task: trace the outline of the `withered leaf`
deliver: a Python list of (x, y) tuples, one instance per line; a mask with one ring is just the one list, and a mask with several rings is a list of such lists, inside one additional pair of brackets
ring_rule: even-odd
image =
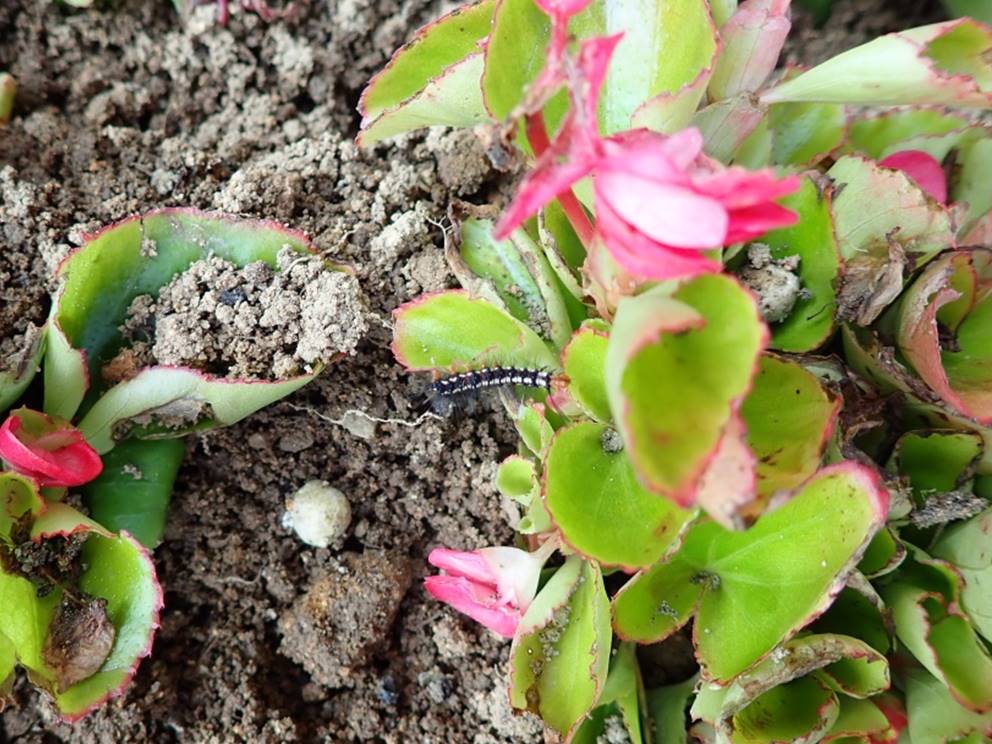
[(97, 599), (64, 597), (51, 623), (43, 651), (43, 660), (55, 674), (57, 691), (61, 693), (74, 684), (91, 676), (100, 669), (110, 652), (114, 642), (116, 631), (106, 612), (106, 599)]

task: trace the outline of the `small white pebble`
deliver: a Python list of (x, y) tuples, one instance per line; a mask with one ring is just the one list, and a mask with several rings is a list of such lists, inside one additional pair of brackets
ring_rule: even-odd
[(343, 536), (351, 522), (351, 506), (344, 494), (323, 481), (314, 480), (308, 482), (294, 494), (286, 500), (286, 511), (282, 518), (282, 526), (293, 531), (305, 544), (315, 547), (324, 548)]

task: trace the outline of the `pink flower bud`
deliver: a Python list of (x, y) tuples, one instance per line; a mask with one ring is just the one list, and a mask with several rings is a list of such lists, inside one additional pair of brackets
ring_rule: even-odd
[(88, 482), (99, 476), (103, 466), (99, 455), (85, 440), (80, 432), (67, 422), (56, 420), (42, 413), (25, 408), (12, 412), (0, 428), (0, 456), (12, 470), (34, 479), (43, 487), (63, 487), (80, 485)]
[(445, 573), (425, 578), (425, 587), (432, 596), (452, 606), (501, 636), (512, 637), (524, 613), (536, 594), (540, 572), (547, 558), (556, 546), (556, 541), (550, 540), (534, 553), (508, 547), (493, 547), (469, 552), (440, 548), (433, 550), (427, 558), (430, 563)]

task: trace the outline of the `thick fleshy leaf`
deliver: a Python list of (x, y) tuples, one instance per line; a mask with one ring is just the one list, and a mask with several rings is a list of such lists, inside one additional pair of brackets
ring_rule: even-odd
[(111, 539), (114, 535), (101, 525), (64, 502), (51, 502), (46, 504), (46, 508), (32, 523), (30, 534), (31, 539), (36, 542), (53, 537), (65, 537), (82, 533), (90, 533)]
[(644, 692), (634, 644), (621, 644), (611, 662), (606, 684), (597, 706), (577, 730), (569, 744), (600, 744), (606, 738), (619, 736), (618, 728), (624, 730), (630, 743), (644, 741), (641, 722), (641, 711)]
[(90, 595), (107, 600), (106, 611), (116, 631), (114, 643), (110, 653), (97, 673), (56, 695), (56, 702), (63, 716), (70, 721), (79, 718), (109, 699), (120, 695), (129, 683), (142, 659), (150, 653), (154, 634), (158, 627), (159, 613), (163, 605), (163, 597), (150, 556), (135, 540), (125, 533), (119, 537), (107, 538), (92, 536), (84, 545), (82, 555), (87, 567), (80, 580), (80, 589)]
[(900, 437), (895, 449), (898, 472), (907, 477), (914, 492), (922, 497), (935, 492), (945, 492), (955, 490), (969, 478), (983, 451), (983, 443), (978, 435), (961, 432), (911, 432)]
[(989, 212), (992, 207), (992, 185), (983, 174), (992, 155), (992, 141), (987, 130), (982, 130), (983, 137), (963, 144), (958, 152), (956, 159), (960, 169), (951, 186), (951, 202), (967, 204), (967, 211), (960, 221), (959, 235), (963, 236), (966, 245), (972, 242), (967, 240), (972, 230), (981, 225), (984, 220), (988, 220)]
[(757, 487), (759, 495), (766, 497), (797, 487), (817, 470), (834, 427), (841, 401), (826, 390), (815, 376), (796, 363), (765, 354), (761, 360), (758, 373), (742, 407), (742, 414), (747, 427), (747, 441), (758, 460), (757, 469)]
[(686, 714), (697, 680), (695, 676), (683, 682), (646, 691), (647, 706), (657, 741), (667, 744), (687, 744)]
[(863, 641), (882, 655), (891, 651), (892, 643), (890, 637), (890, 621), (884, 603), (881, 598), (864, 576), (857, 570), (848, 579), (847, 586), (838, 594), (830, 608), (808, 628), (817, 634), (851, 635)]
[[(68, 419), (76, 416), (82, 404), (86, 431), (99, 437), (90, 443), (101, 452), (109, 449), (115, 436), (126, 434), (128, 427), (148, 424), (129, 420), (138, 417), (167, 419), (173, 426), (155, 428), (154, 434), (176, 436), (191, 430), (232, 423), (305, 384), (316, 375), (304, 375), (275, 383), (232, 380), (178, 368), (150, 367), (107, 391), (101, 383), (103, 366), (117, 354), (122, 342), (120, 330), (133, 298), (145, 294), (155, 294), (176, 275), (206, 256), (218, 256), (240, 267), (259, 260), (275, 266), (277, 252), (287, 246), (305, 255), (314, 249), (304, 236), (273, 222), (257, 222), (189, 209), (166, 209), (123, 221), (91, 237), (59, 266), (61, 285), (52, 309), (44, 371), (46, 412)], [(92, 385), (84, 403), (87, 383)]]
[(100, 476), (83, 488), (84, 499), (94, 519), (112, 531), (127, 531), (146, 548), (152, 549), (158, 545), (164, 530), (166, 514), (176, 476), (185, 451), (185, 442), (181, 439), (128, 440), (119, 444), (103, 456), (104, 469)]
[(894, 735), (888, 719), (883, 711), (872, 701), (843, 697), (839, 699), (840, 705), (839, 715), (822, 742), (834, 742), (838, 744), (874, 744), (891, 740)]
[(562, 736), (568, 736), (596, 704), (606, 683), (610, 655), (611, 635), (609, 620), (609, 602), (598, 566), (572, 556), (552, 577), (538, 594), (521, 621), (510, 652), (511, 674), (510, 700), (512, 707), (537, 713), (549, 728)]
[[(734, 741), (766, 741), (762, 734), (795, 726), (792, 736), (801, 736), (810, 731), (822, 731), (832, 726), (835, 719), (823, 720), (821, 696), (796, 695), (792, 682), (812, 675), (838, 692), (864, 699), (889, 688), (888, 664), (884, 656), (857, 639), (845, 635), (819, 634), (790, 640), (778, 647), (772, 654), (725, 688), (703, 685), (693, 709), (694, 716), (701, 716), (715, 727), (717, 732)], [(778, 694), (784, 700), (791, 700), (798, 710), (769, 709), (766, 703), (771, 699), (779, 699), (777, 695), (765, 697), (780, 685), (791, 689)], [(756, 710), (772, 714), (756, 731), (750, 724), (761, 719)]]
[(179, 437), (191, 432), (234, 423), (293, 392), (312, 380), (315, 375), (291, 378), (283, 382), (233, 381), (208, 376), (194, 370), (166, 367), (151, 367), (136, 376), (109, 389), (88, 411), (79, 424), (80, 430), (96, 450), (102, 454), (111, 450), (117, 441), (130, 436), (141, 438)]
[(891, 607), (897, 636), (902, 643), (928, 671), (946, 684), (954, 698), (966, 707), (980, 712), (992, 709), (992, 658), (966, 619), (949, 599), (936, 592), (905, 582), (897, 582), (883, 587), (882, 593), (887, 605)]
[(808, 297), (800, 297), (788, 317), (779, 323), (773, 324), (771, 347), (790, 352), (808, 352), (822, 345), (834, 331), (836, 312), (836, 284), (840, 265), (839, 250), (835, 233), (829, 191), (820, 192), (812, 178), (804, 178), (798, 191), (783, 198), (780, 203), (799, 214), (799, 222), (794, 226), (768, 232), (760, 241), (769, 246), (773, 259), (780, 260), (799, 255), (798, 275), (803, 288), (809, 293)]
[(489, 366), (516, 366), (528, 368), (558, 369), (558, 361), (538, 335), (525, 324), (485, 300), (475, 299), (463, 291), (448, 291), (425, 295), (394, 310), (394, 328), (393, 351), (398, 361), (410, 370), (427, 370), (442, 369), (453, 372)]
[(730, 162), (734, 155), (762, 121), (766, 112), (762, 107), (757, 106), (749, 96), (742, 95), (737, 97), (717, 101), (699, 110), (692, 118), (691, 124), (701, 132), (705, 140), (704, 150), (707, 155), (722, 162)]
[[(727, 425), (736, 414), (751, 382), (766, 335), (754, 298), (731, 277), (706, 274), (675, 289), (664, 284), (620, 303), (608, 345), (606, 385), (611, 411), (624, 440), (627, 453), (645, 487), (685, 506), (695, 502), (700, 480), (719, 447)], [(748, 483), (728, 484), (727, 500), (734, 501), (732, 488), (748, 490)]]
[(500, 493), (525, 505), (529, 505), (533, 496), (539, 485), (535, 466), (533, 461), (518, 455), (512, 455), (501, 463), (497, 470), (496, 486)]
[[(17, 87), (14, 77), (6, 72), (0, 73), (0, 127), (9, 122), (12, 115)], [(0, 679), (5, 679), (1, 673)]]
[(975, 135), (969, 134), (970, 122), (963, 116), (936, 109), (898, 109), (856, 118), (851, 121), (848, 133), (848, 142), (844, 149), (845, 154), (849, 151), (862, 153), (875, 160), (881, 160), (892, 153), (910, 149), (919, 149), (927, 152), (942, 161), (949, 151)]
[(708, 678), (729, 681), (823, 612), (841, 589), (870, 540), (886, 518), (888, 497), (872, 472), (851, 462), (824, 468), (785, 505), (763, 516), (745, 532), (729, 532), (710, 522), (691, 528), (680, 550), (673, 557), (629, 581), (614, 599), (614, 623), (622, 638), (653, 643), (668, 636), (695, 614), (694, 639), (699, 659)]
[(18, 400), (27, 388), (40, 368), (45, 348), (45, 334), (43, 330), (31, 337), (25, 338), (26, 348), (21, 358), (22, 362), (13, 370), (0, 369), (0, 416)]
[(847, 118), (844, 106), (837, 104), (809, 103), (777, 103), (768, 107), (768, 123), (771, 135), (771, 162), (777, 165), (811, 166), (823, 159), (843, 143), (847, 129)]
[(0, 540), (9, 539), (14, 522), (29, 513), (37, 515), (44, 511), (45, 505), (39, 492), (37, 484), (34, 480), (13, 472), (0, 472)]
[[(856, 156), (843, 156), (827, 172), (834, 182), (833, 212), (841, 256), (849, 263), (863, 255), (884, 255), (888, 247), (887, 236), (891, 235), (907, 253), (915, 256), (919, 264), (954, 243), (947, 211), (931, 200), (908, 176), (901, 172), (883, 168), (872, 162)], [(864, 204), (873, 204), (874, 208), (866, 216)]]
[(519, 408), (515, 419), (515, 423), (523, 445), (538, 457), (543, 458), (554, 434), (554, 429), (547, 418), (542, 404), (528, 403), (522, 403)]
[[(692, 516), (691, 512), (681, 510), (669, 501), (645, 490), (638, 482), (632, 467), (624, 452), (615, 448), (616, 432), (607, 425), (588, 422), (576, 424), (558, 431), (553, 441), (544, 466), (543, 494), (548, 511), (564, 538), (573, 548), (604, 566), (619, 566), (629, 571), (652, 565), (671, 549)], [(603, 524), (612, 525), (604, 531)]]
[(992, 41), (992, 29), (968, 19), (920, 27), (886, 35), (838, 55), (803, 74), (768, 90), (760, 97), (767, 103), (788, 101), (850, 103), (875, 105), (934, 104), (987, 107), (992, 99), (992, 65), (984, 55)]
[(359, 138), (361, 144), (368, 145), (387, 137), (424, 126), (439, 125), (469, 126), (487, 118), (479, 84), (483, 68), (482, 42), (489, 33), (495, 0), (483, 0), (457, 8), (419, 30), (413, 40), (395, 52), (386, 67), (375, 76), (363, 92), (359, 106), (363, 118)]
[(568, 392), (587, 416), (602, 422), (610, 422), (611, 414), (606, 389), (605, 375), (608, 334), (592, 325), (587, 325), (577, 331), (563, 351), (562, 364), (565, 374), (569, 378)]
[(787, 15), (789, 0), (745, 0), (730, 18), (720, 29), (722, 47), (708, 87), (708, 96), (714, 100), (724, 99), (743, 93), (752, 93), (758, 89), (775, 67), (791, 25)]
[[(948, 405), (958, 412), (983, 424), (992, 423), (992, 302), (987, 288), (992, 282), (992, 251), (976, 250), (949, 253), (942, 256), (925, 270), (910, 287), (902, 301), (898, 324), (898, 347), (921, 378)], [(950, 324), (954, 332), (953, 348), (943, 349), (939, 326)]]
[(992, 735), (992, 712), (980, 714), (968, 709), (955, 700), (942, 682), (923, 669), (912, 667), (905, 672), (907, 708), (909, 715), (909, 733), (912, 741), (939, 744), (961, 741), (963, 737), (973, 732), (979, 732), (987, 737)]
[[(463, 287), (476, 296), (485, 298), (486, 294), (476, 285), (483, 284), (513, 316), (533, 329), (545, 340), (560, 348), (568, 342), (573, 330), (563, 290), (556, 275), (540, 247), (523, 229), (516, 229), (507, 240), (497, 241), (492, 236), (493, 220), (477, 217), (469, 217), (457, 221), (460, 237), (457, 256), (453, 255), (449, 258)], [(464, 268), (468, 268), (471, 272), (467, 277)]]
[(966, 521), (949, 527), (932, 549), (934, 556), (951, 562), (961, 574), (964, 584), (961, 593), (961, 602), (973, 626), (987, 641), (992, 641), (992, 541), (988, 538), (992, 531), (992, 509), (986, 511)]
[(900, 565), (906, 556), (906, 550), (895, 536), (891, 527), (878, 531), (868, 548), (859, 566), (859, 570), (868, 578), (875, 578), (890, 573)]

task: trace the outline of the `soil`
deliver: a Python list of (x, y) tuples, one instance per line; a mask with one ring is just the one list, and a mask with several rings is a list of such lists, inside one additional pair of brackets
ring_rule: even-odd
[[(472, 742), (541, 742), (541, 726), (532, 716), (512, 716), (503, 690), (507, 644), (425, 596), (419, 585), (428, 551), (438, 545), (469, 549), (513, 540), (492, 481), (497, 462), (516, 448), (512, 427), (498, 413), (412, 423), (422, 381), (400, 371), (390, 353), (389, 311), (418, 294), (454, 284), (443, 258), (441, 228), (451, 198), (485, 203), (500, 184), (470, 132), (417, 133), (365, 152), (352, 144), (358, 121), (355, 107), (362, 85), (416, 28), (451, 7), (423, 0), (335, 0), (299, 5), (294, 18), (268, 23), (235, 7), (227, 28), (216, 25), (214, 8), (199, 7), (183, 26), (166, 0), (125, 0), (108, 10), (72, 11), (45, 0), (5, 0), (0, 6), (0, 68), (12, 72), (19, 84), (14, 120), (0, 134), (0, 338), (11, 338), (46, 317), (45, 291), (58, 261), (89, 232), (132, 214), (179, 204), (280, 221), (307, 233), (324, 257), (354, 267), (369, 327), (353, 352), (296, 395), (232, 427), (193, 438), (175, 492), (164, 542), (154, 553), (167, 602), (154, 648), (125, 695), (72, 727), (60, 723), (48, 703), (22, 680), (15, 687), (16, 704), (0, 715), (0, 742)], [(815, 31), (799, 11), (788, 58), (815, 61), (878, 34), (935, 19), (934, 5), (893, 0), (840, 0), (828, 31)], [(281, 523), (286, 498), (311, 479), (325, 480), (348, 496), (353, 518), (345, 537), (327, 548), (309, 548)], [(674, 679), (649, 669), (649, 679)]]

